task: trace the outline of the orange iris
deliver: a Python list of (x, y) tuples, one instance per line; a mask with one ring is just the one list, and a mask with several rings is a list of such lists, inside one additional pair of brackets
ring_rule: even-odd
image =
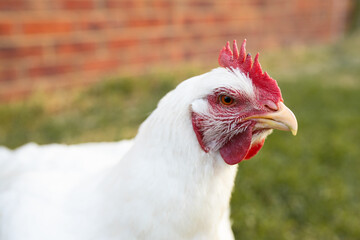
[(234, 100), (232, 97), (225, 95), (221, 95), (219, 98), (221, 103), (224, 105), (228, 106), (232, 104), (233, 104)]

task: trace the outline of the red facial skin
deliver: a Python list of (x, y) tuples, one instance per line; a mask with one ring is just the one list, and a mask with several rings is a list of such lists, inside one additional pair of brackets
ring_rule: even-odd
[[(209, 115), (203, 115), (195, 113), (192, 113), (192, 120), (193, 128), (201, 148), (206, 152), (212, 150), (209, 142), (206, 142), (206, 139), (213, 139), (222, 157), (226, 163), (231, 165), (236, 164), (245, 159), (249, 159), (257, 154), (258, 151), (260, 150), (264, 143), (265, 138), (251, 144), (253, 133), (261, 133), (261, 129), (253, 130), (256, 123), (254, 120), (242, 120), (250, 116), (268, 113), (275, 110), (268, 108), (270, 99), (252, 100), (248, 98), (243, 93), (228, 89), (222, 88), (217, 90), (206, 98), (210, 106)], [(232, 104), (228, 105), (223, 104), (219, 99), (224, 95), (231, 96), (234, 100)], [(213, 128), (218, 130), (216, 132), (211, 130)], [(211, 138), (205, 134), (209, 135), (214, 134)]]

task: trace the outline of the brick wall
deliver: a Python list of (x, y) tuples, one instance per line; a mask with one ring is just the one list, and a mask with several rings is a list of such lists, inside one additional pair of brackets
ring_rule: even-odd
[(0, 100), (16, 98), (40, 88), (55, 88), (79, 85), (101, 80), (106, 76), (124, 74), (139, 74), (154, 68), (178, 68), (181, 64), (194, 62), (206, 65), (217, 66), (217, 54), (227, 40), (248, 38), (249, 49), (259, 49), (296, 44), (310, 44), (314, 42), (329, 42), (341, 36), (344, 32), (352, 0), (207, 0), (32, 0), (0, 0)]

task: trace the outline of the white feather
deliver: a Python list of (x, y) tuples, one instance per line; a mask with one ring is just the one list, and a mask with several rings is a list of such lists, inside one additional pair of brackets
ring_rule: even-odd
[(243, 91), (250, 97), (255, 97), (251, 80), (237, 70), (232, 72), (222, 68), (218, 68), (206, 74), (189, 79), (165, 96), (159, 103), (157, 108), (141, 126), (135, 140), (112, 143), (92, 143), (69, 146), (56, 144), (41, 146), (34, 144), (28, 144), (14, 151), (0, 147), (0, 236), (1, 240), (96, 239), (108, 240), (119, 239), (233, 239), (229, 217), (229, 203), (237, 167), (225, 164), (218, 152), (205, 153), (200, 147), (192, 128), (190, 113), (191, 107), (197, 111), (206, 111), (206, 104), (202, 99), (214, 89), (220, 87), (231, 87)]

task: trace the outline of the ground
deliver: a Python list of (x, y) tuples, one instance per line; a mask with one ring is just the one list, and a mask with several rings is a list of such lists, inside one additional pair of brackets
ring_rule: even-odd
[[(237, 239), (277, 240), (316, 239), (360, 239), (360, 147), (360, 35), (356, 33), (336, 43), (326, 46), (300, 47), (263, 53), (260, 60), (263, 66), (279, 83), (286, 105), (294, 111), (299, 123), (298, 135), (294, 137), (287, 133), (277, 131), (269, 137), (260, 153), (251, 160), (240, 163), (235, 189), (231, 203), (232, 209), (233, 228)], [(0, 144), (13, 148), (30, 141), (42, 144), (55, 142), (74, 143), (93, 141), (110, 141), (133, 137), (139, 125), (155, 107), (158, 100), (183, 79), (204, 72), (199, 70), (154, 74), (137, 78), (117, 78), (108, 80), (84, 90), (47, 95), (39, 94), (26, 101), (0, 105)]]

